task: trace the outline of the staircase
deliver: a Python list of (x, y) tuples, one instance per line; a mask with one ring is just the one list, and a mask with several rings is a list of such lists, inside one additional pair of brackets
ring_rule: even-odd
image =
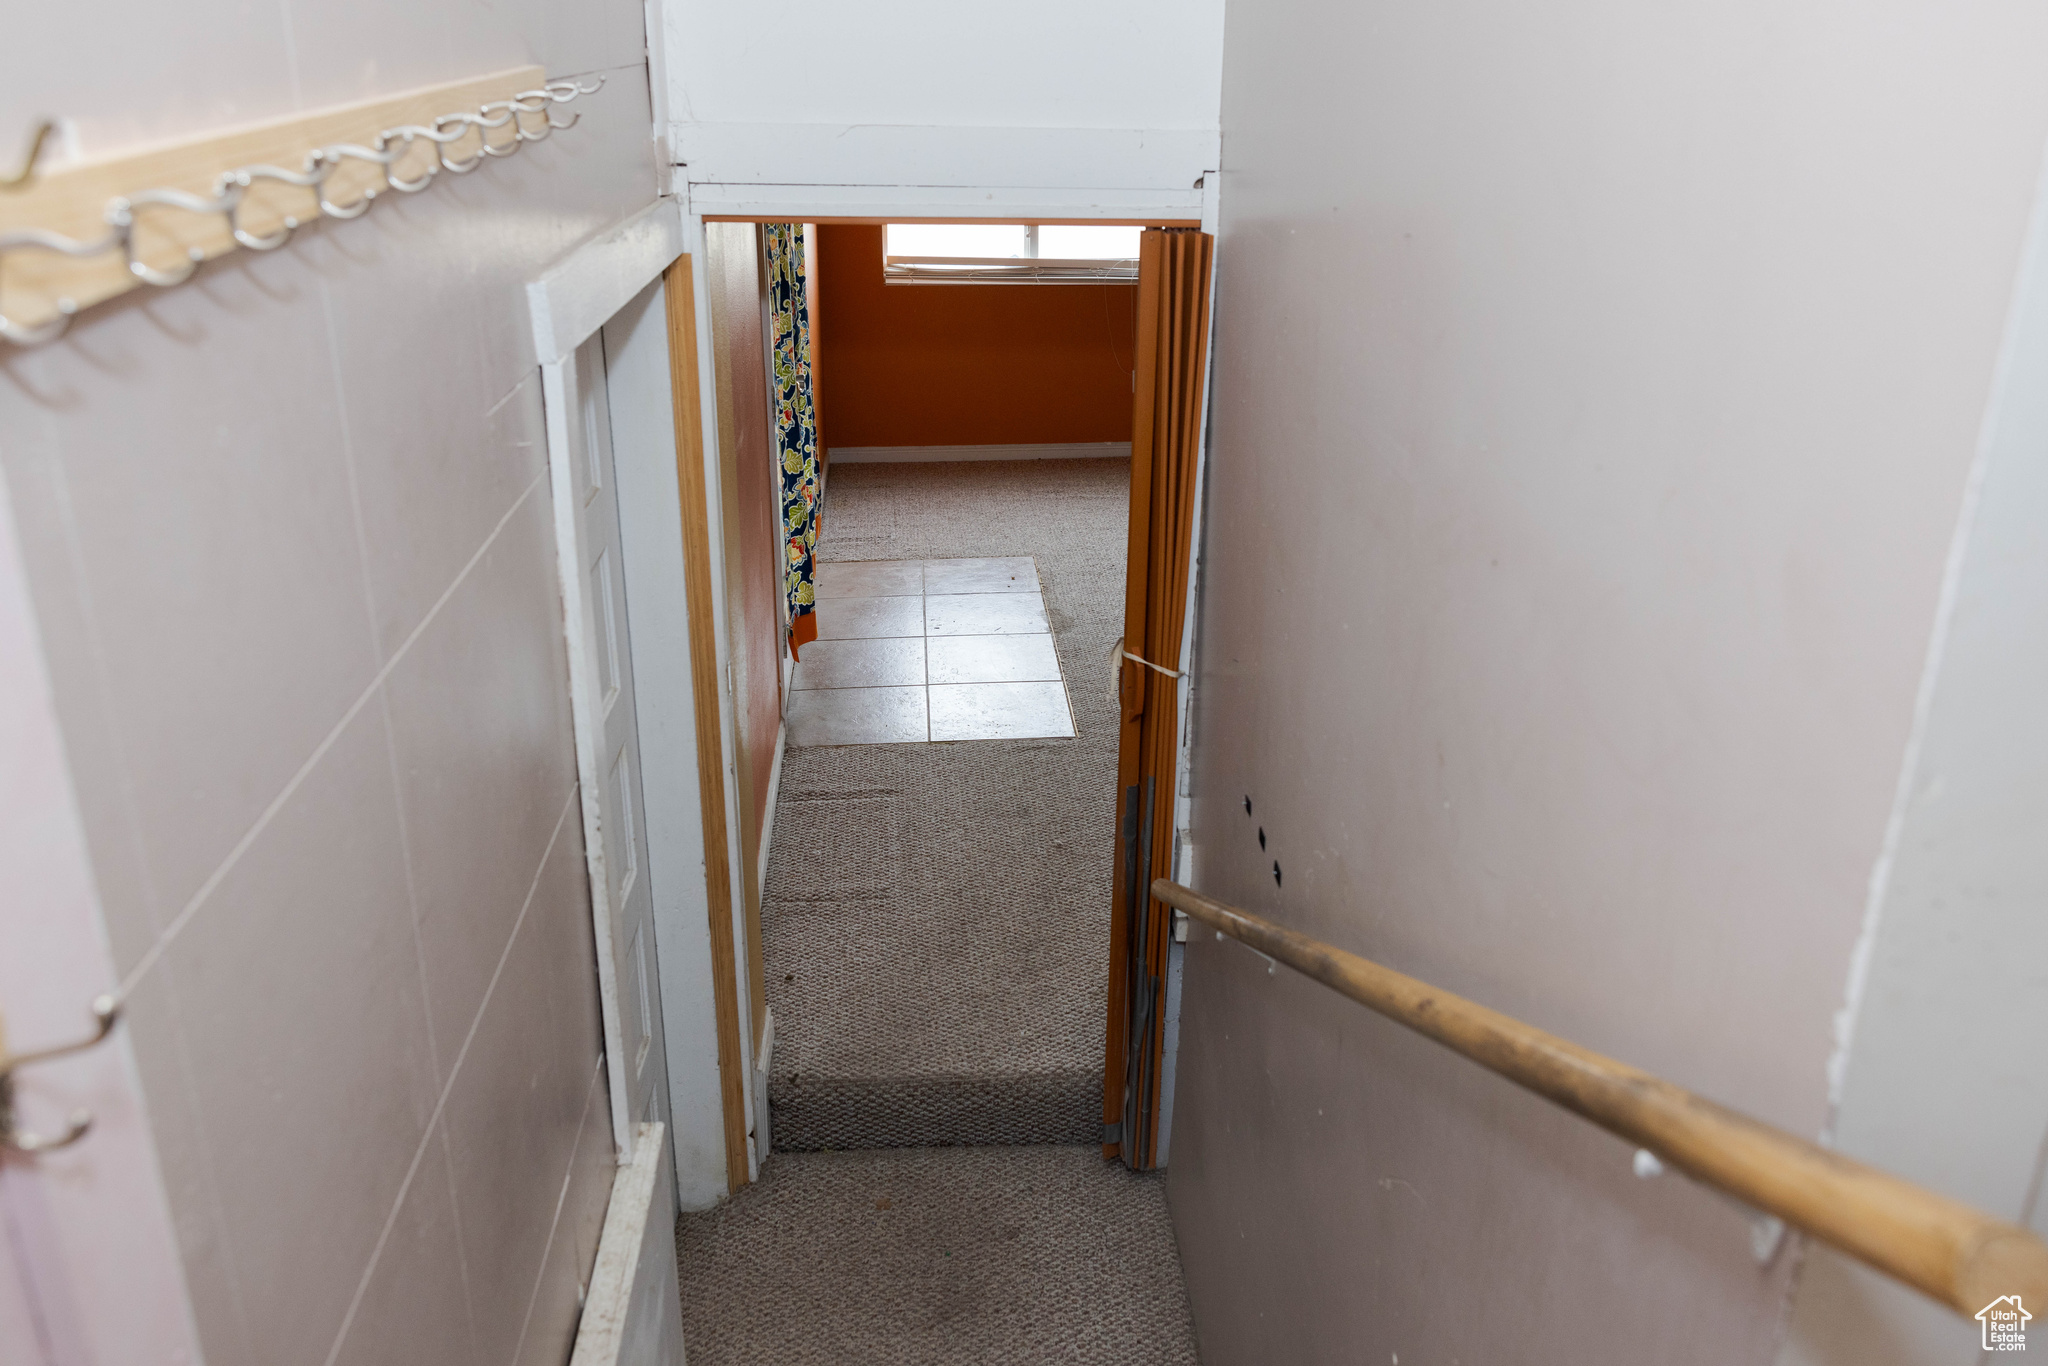
[(691, 1366), (883, 1366), (988, 1364), (992, 1366), (1189, 1366), (1198, 1361), (1161, 1181), (1104, 1162), (1093, 1147), (973, 1147), (778, 1154), (764, 1167), (761, 1180), (712, 1212), (685, 1218), (678, 1233), (686, 1348)]
[(778, 1031), (769, 1088), (777, 1151), (1098, 1141), (1115, 804), (1116, 712), (1107, 695), (1105, 658), (1122, 625), (1128, 468), (1120, 459), (852, 465), (833, 471), (820, 551), (825, 561), (1033, 556), (1075, 720), (1076, 739), (799, 747), (786, 750), (763, 902), (766, 984)]
[(845, 466), (832, 472), (819, 558), (828, 561), (1034, 556), (1075, 722), (1075, 739), (796, 747), (786, 750), (763, 900), (764, 966), (777, 1029), (769, 1082), (773, 1152), (755, 1186), (678, 1226), (686, 1341), (692, 1362), (1195, 1362), (1194, 1339), (1160, 1176), (1136, 1176), (1100, 1157), (1101, 1068), (1113, 848), (1116, 720), (1104, 663), (1122, 624), (1128, 464), (1118, 459)]

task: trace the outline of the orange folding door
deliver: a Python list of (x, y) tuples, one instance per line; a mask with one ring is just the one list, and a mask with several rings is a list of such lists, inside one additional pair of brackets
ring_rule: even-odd
[(1211, 264), (1214, 238), (1192, 229), (1147, 230), (1141, 241), (1125, 630), (1118, 676), (1120, 702), (1117, 831), (1103, 1103), (1104, 1155), (1121, 1157), (1132, 1169), (1150, 1169), (1156, 1160), (1171, 911), (1149, 895), (1150, 882), (1172, 874), (1174, 787), (1179, 755), (1181, 650), (1188, 599), (1196, 480), (1204, 406)]

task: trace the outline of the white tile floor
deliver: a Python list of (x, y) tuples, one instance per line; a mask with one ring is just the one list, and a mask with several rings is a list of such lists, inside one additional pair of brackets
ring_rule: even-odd
[(818, 566), (816, 585), (819, 638), (803, 648), (787, 712), (790, 745), (827, 745), (1073, 737), (1075, 730), (1034, 562), (1028, 557), (1011, 558), (823, 563)]

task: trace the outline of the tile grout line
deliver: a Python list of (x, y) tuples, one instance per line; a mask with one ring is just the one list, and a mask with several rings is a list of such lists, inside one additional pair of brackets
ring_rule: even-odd
[(358, 555), (358, 569), (367, 638), (372, 659), (382, 653), (378, 596), (372, 584), (372, 559), (362, 506), (348, 406), (348, 395), (343, 373), (343, 349), (335, 316), (333, 298), (325, 275), (316, 272), (316, 291), (319, 295), (337, 413), (336, 429), (340, 440), (343, 472), (348, 491), (351, 519)]
[[(153, 944), (163, 933), (160, 923), (162, 893), (146, 842), (127, 736), (115, 719), (107, 650), (81, 540), (67, 452), (53, 414), (44, 413), (44, 425), (48, 440), (48, 471), (66, 563), (70, 569), (91, 668), (88, 690), (99, 712), (115, 761), (123, 841), (130, 846), (142, 884), (143, 911)], [(240, 1270), (232, 1251), (225, 1248), (228, 1220), (211, 1147), (199, 1160), (206, 1208), (200, 1213), (224, 1248), (222, 1260), (234, 1324), (246, 1350), (253, 1341)], [(173, 983), (166, 983), (165, 999), (170, 1018), (169, 1041), (176, 1057), (178, 1097), (195, 1132), (205, 1133), (180, 1002)], [(165, 1218), (175, 1234), (177, 1220), (171, 1205), (168, 1180), (160, 1180), (158, 1198)], [(131, 1045), (126, 1065), (132, 1085), (140, 1091), (140, 1064)], [(188, 1302), (184, 1315), (194, 1341), (198, 1340), (196, 1319)], [(152, 1137), (150, 1163), (162, 1174), (161, 1151)], [(32, 356), (32, 373), (48, 374)], [(101, 893), (101, 922), (105, 924), (105, 897)], [(117, 986), (117, 999), (126, 1000), (127, 990)], [(157, 1120), (148, 1120), (153, 1135)]]
[[(65, 557), (72, 574), (91, 670), (89, 688), (114, 754), (123, 841), (129, 845), (142, 883), (143, 911), (154, 946), (162, 937), (160, 877), (149, 856), (126, 732), (115, 720), (106, 642), (101, 628), (90, 576), (87, 572), (65, 450), (53, 417), (45, 417), (50, 441), (49, 473)], [(232, 1250), (226, 1247), (228, 1222), (218, 1174), (210, 1146), (199, 1160), (205, 1207), (200, 1214), (223, 1247), (222, 1262), (234, 1326), (246, 1351), (254, 1343), (240, 1269)], [(178, 1097), (195, 1132), (206, 1133), (176, 983), (165, 983), (165, 999), (170, 1018), (169, 1043), (176, 1057)], [(158, 1197), (166, 1220), (175, 1232), (176, 1218), (171, 1205), (168, 1181), (162, 1181)], [(140, 1064), (131, 1045), (127, 1065), (133, 1086), (140, 1087)], [(161, 1149), (152, 1138), (150, 1162), (162, 1173)], [(195, 1342), (198, 1338), (196, 1320), (188, 1303), (185, 1316)], [(116, 986), (117, 999), (125, 1002), (132, 987)], [(101, 921), (105, 924), (105, 898), (101, 896)], [(156, 1119), (149, 1120), (154, 1135)]]
[[(937, 744), (933, 691), (939, 686), (958, 688), (1054, 685), (1064, 724), (1064, 734), (1003, 736), (998, 734), (953, 737), (959, 739), (989, 739), (1074, 738), (1077, 733), (1072, 704), (1047, 601), (1045, 585), (1035, 556), (1010, 557), (1026, 561), (1030, 570), (1028, 586), (1012, 574), (1012, 581), (991, 589), (935, 593), (928, 576), (934, 560), (821, 561), (821, 565), (860, 564), (893, 570), (915, 565), (918, 572), (917, 592), (850, 592), (820, 598), (821, 611), (825, 602), (871, 602), (917, 598), (924, 631), (921, 636), (885, 634), (871, 635), (819, 636), (819, 642), (845, 646), (851, 652), (864, 645), (915, 639), (921, 644), (921, 681), (915, 684), (877, 680), (808, 687), (801, 691), (820, 695), (814, 706), (822, 706), (826, 694), (918, 689), (927, 731), (921, 743)], [(1050, 678), (999, 678), (957, 679), (943, 686), (932, 681), (931, 651), (937, 641), (1020, 641), (1044, 638), (1054, 655)], [(930, 602), (933, 597), (974, 598), (995, 596), (1030, 599), (1044, 628), (1036, 631), (971, 631), (933, 635)], [(833, 747), (866, 744), (919, 743), (914, 740), (855, 740), (822, 737), (807, 743)], [(986, 562), (990, 557), (964, 557)], [(897, 587), (887, 581), (881, 587)]]
[(152, 941), (161, 935), (162, 894), (158, 871), (150, 861), (126, 733), (116, 721), (105, 637), (100, 626), (97, 605), (86, 566), (66, 454), (53, 417), (46, 422), (52, 447), (49, 473), (65, 554), (74, 581), (79, 613), (93, 669), (92, 692), (118, 768), (119, 799), (127, 841), (131, 846), (143, 882), (144, 911)]
[[(506, 965), (524, 927), (546, 869), (569, 814), (579, 806), (580, 783), (571, 782), (569, 794), (537, 866), (517, 920), (504, 945), (490, 981), (425, 1126), (424, 1132), (349, 1306), (335, 1340), (325, 1360), (327, 1366), (333, 1366), (348, 1335), (427, 1148), (441, 1124), (446, 1105), (481, 1022), (490, 1005)], [(450, 1197), (459, 1224), (459, 1196), (451, 1187)], [(453, 1181), (452, 1158), (449, 1177)]]
[(125, 999), (151, 971), (184, 928), (305, 780), (386, 680), (498, 538), (505, 527), (547, 476), (544, 471), (525, 489), (426, 614), (287, 783), (275, 797), (117, 987), (117, 999)]
[[(343, 369), (343, 353), (332, 290), (325, 274), (315, 273), (324, 326), (338, 418), (337, 424), (355, 539), (368, 645), (373, 660), (381, 654), (383, 646), (378, 595), (372, 580), (372, 563), (348, 408), (348, 394)], [(377, 692), (400, 849), (429, 1057), (437, 1081), (440, 1076), (440, 1059), (422, 940), (412, 841), (388, 697), (379, 687)]]
[(404, 788), (400, 771), (388, 694), (380, 692), (379, 699), (389, 776), (392, 786), (411, 923), (416, 973), (418, 977), (429, 1055), (437, 1080), (441, 1074), (432, 998), (421, 935), (420, 912)]
[[(561, 1218), (575, 1174), (577, 1157), (583, 1146), (587, 1133), (591, 1097), (605, 1077), (605, 1060), (601, 1054), (587, 1081), (576, 1140), (572, 1143), (557, 1197), (555, 1209), (522, 1323), (521, 1332), (510, 1359), (514, 1362), (520, 1361), (548, 1269), (549, 1256), (555, 1248), (557, 1234), (561, 1231)], [(579, 1316), (588, 1290), (579, 1270)], [(614, 1155), (614, 1170), (619, 1165)]]
[(169, 1017), (170, 1037), (177, 1058), (178, 1080), (194, 1129), (208, 1141), (199, 1159), (202, 1178), (212, 1208), (213, 1232), (220, 1241), (223, 1267), (236, 1324), (245, 1347), (253, 1348), (255, 1336), (249, 1316), (240, 1260), (228, 1239), (228, 1223), (217, 1156), (205, 1118), (199, 1106), (199, 1094), (184, 1017), (184, 1007), (175, 979), (161, 983)]
[(457, 1191), (455, 1169), (451, 1142), (444, 1124), (438, 1127), (442, 1160), (449, 1191), (451, 1216), (454, 1226), (457, 1266), (463, 1290), (465, 1316), (469, 1323), (470, 1358), (474, 1363), (476, 1346), (479, 1340), (476, 1315), (475, 1294), (467, 1261), (466, 1239)]

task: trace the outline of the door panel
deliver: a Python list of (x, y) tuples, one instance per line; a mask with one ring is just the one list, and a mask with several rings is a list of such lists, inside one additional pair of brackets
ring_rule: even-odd
[[(616, 1143), (629, 1158), (636, 1125), (667, 1117), (666, 1078), (656, 992), (649, 979), (653, 900), (648, 877), (643, 797), (638, 776), (639, 747), (614, 464), (620, 454), (614, 448), (603, 334), (586, 342), (559, 372), (560, 388), (549, 396), (565, 408), (566, 468), (557, 473), (557, 533), (563, 540), (563, 562), (584, 567), (564, 589), (571, 647), (571, 676), (607, 1056)], [(645, 452), (625, 452), (626, 458), (645, 458)]]

